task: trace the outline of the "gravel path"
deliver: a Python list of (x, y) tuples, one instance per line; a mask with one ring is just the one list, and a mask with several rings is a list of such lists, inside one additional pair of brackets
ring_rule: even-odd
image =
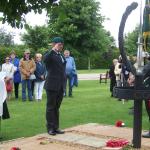
[(100, 74), (78, 74), (78, 79), (81, 80), (99, 80), (99, 78)]

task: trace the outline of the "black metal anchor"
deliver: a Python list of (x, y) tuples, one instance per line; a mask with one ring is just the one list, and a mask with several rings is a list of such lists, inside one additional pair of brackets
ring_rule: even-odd
[[(134, 2), (129, 6), (127, 7), (122, 17), (121, 23), (120, 24), (118, 37), (120, 53), (121, 55), (123, 64), (125, 64), (128, 69), (135, 77), (135, 83), (133, 87), (115, 87), (113, 93), (114, 97), (116, 97), (120, 99), (129, 99), (134, 100), (134, 111), (133, 130), (133, 147), (136, 148), (141, 148), (141, 140), (142, 122), (142, 106), (143, 100), (145, 100), (150, 99), (150, 87), (146, 87), (144, 84), (144, 79), (146, 79), (149, 75), (150, 77), (150, 63), (144, 66), (139, 66), (138, 70), (135, 69), (135, 68), (127, 58), (124, 46), (124, 40), (123, 36), (125, 24), (128, 17), (133, 10), (137, 8), (138, 4), (135, 2)], [(142, 42), (143, 42), (141, 34), (140, 35), (139, 41), (138, 45), (142, 47)], [(141, 64), (141, 63), (142, 62), (138, 63)]]

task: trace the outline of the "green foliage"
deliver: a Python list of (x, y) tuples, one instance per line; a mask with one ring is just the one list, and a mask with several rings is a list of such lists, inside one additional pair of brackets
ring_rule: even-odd
[(106, 51), (110, 45), (114, 42), (112, 36), (110, 39), (110, 36), (104, 29), (102, 25), (102, 21), (103, 22), (105, 18), (100, 14), (99, 13), (99, 9), (100, 4), (94, 0), (74, 0), (70, 1), (66, 0), (61, 0), (59, 6), (55, 7), (53, 7), (49, 10), (48, 15), (50, 19), (49, 22), (50, 33), (51, 37), (56, 36), (58, 35), (63, 37), (65, 41), (65, 45), (67, 48), (74, 49), (80, 53), (89, 56), (91, 52), (96, 51)]
[(18, 45), (8, 46), (10, 47), (6, 46), (8, 47), (4, 46), (1, 45), (0, 48), (0, 64), (4, 63), (5, 57), (10, 55), (10, 53), (13, 49), (15, 51), (18, 58), (22, 58), (23, 56), (24, 50), (28, 47), (26, 47), (23, 45)]
[(13, 37), (13, 33), (7, 33), (5, 29), (4, 28), (0, 28), (0, 45), (9, 46), (14, 45)]
[(133, 31), (128, 33), (125, 37), (125, 48), (128, 54), (131, 55), (136, 55), (138, 44), (137, 46), (139, 31), (139, 25), (137, 26), (136, 27)]
[(88, 57), (83, 55), (81, 55), (75, 58), (75, 60), (77, 69), (88, 69)]
[[(112, 60), (115, 58), (119, 58), (118, 57), (120, 54), (118, 49), (113, 47), (111, 48), (109, 48), (108, 51), (104, 52), (91, 52), (90, 55), (90, 60), (91, 64), (90, 68), (92, 69), (105, 68), (110, 68), (108, 67), (112, 64)], [(77, 55), (79, 56), (75, 57), (76, 65), (77, 65), (77, 69), (88, 69), (88, 57), (85, 55)]]
[(50, 40), (49, 37), (49, 31), (47, 27), (43, 26), (36, 26), (34, 27), (28, 26), (28, 28), (26, 28), (27, 33), (24, 33), (22, 36), (22, 41), (24, 41), (27, 46), (32, 49), (36, 52), (39, 50), (37, 49), (45, 48), (47, 49), (48, 48), (48, 44)]
[[(75, 58), (77, 66), (80, 69), (87, 68), (88, 64), (88, 57), (91, 60), (92, 68), (99, 68), (101, 63), (99, 54), (104, 52), (108, 53), (108, 48), (109, 50), (110, 45), (114, 45), (114, 38), (110, 34), (110, 33), (103, 29), (102, 23), (105, 19), (99, 12), (99, 6), (101, 5), (93, 0), (89, 0), (85, 2), (84, 0), (72, 0), (74, 1), (61, 0), (60, 5), (54, 6), (49, 9), (49, 26), (47, 27), (44, 26), (40, 27), (37, 26), (35, 27), (26, 26), (27, 33), (22, 36), (22, 39), (28, 47), (32, 49), (33, 53), (40, 52), (44, 53), (45, 49), (48, 49), (48, 44), (51, 38), (55, 36), (62, 36), (65, 41), (65, 49), (71, 50), (71, 55)], [(107, 59), (103, 61), (107, 64)], [(107, 65), (104, 65), (103, 67), (104, 69)], [(97, 54), (98, 51), (98, 56)]]
[(7, 22), (9, 24), (13, 27), (22, 28), (25, 23), (25, 19), (24, 17), (27, 13), (32, 11), (32, 10), (36, 13), (42, 13), (42, 11), (44, 8), (46, 9), (52, 5), (53, 0), (46, 1), (44, 0), (37, 0), (39, 1), (33, 0), (0, 0), (0, 12), (4, 13), (3, 14), (2, 21), (3, 23)]

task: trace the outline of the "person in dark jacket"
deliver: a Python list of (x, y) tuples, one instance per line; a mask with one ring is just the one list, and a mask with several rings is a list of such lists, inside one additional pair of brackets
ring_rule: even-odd
[(16, 68), (14, 73), (13, 80), (14, 85), (15, 99), (18, 99), (19, 95), (19, 85), (21, 82), (21, 76), (19, 68), (19, 61), (20, 61), (16, 56), (16, 55), (15, 51), (11, 51), (10, 56), (11, 60), (10, 61), (15, 67)]
[(45, 86), (47, 97), (46, 114), (47, 128), (48, 134), (53, 135), (59, 134), (63, 134), (64, 132), (59, 129), (59, 110), (63, 97), (64, 90), (65, 74), (65, 68), (66, 62), (64, 57), (60, 52), (62, 51), (63, 47), (63, 39), (60, 37), (54, 37), (52, 41), (52, 50), (47, 51), (44, 56), (43, 59), (44, 62), (46, 67), (47, 73), (45, 84)]
[(46, 70), (45, 66), (41, 60), (42, 60), (42, 54), (38, 53), (35, 55), (35, 57), (36, 69), (34, 73), (36, 77), (35, 81), (34, 82), (34, 89), (35, 99), (36, 101), (40, 101), (42, 100), (42, 96), (44, 84), (46, 75)]
[(117, 59), (113, 59), (113, 63), (110, 67), (109, 71), (110, 83), (110, 87), (111, 97), (113, 97), (113, 89), (116, 84), (116, 76), (114, 72), (115, 68), (115, 66), (118, 62), (118, 60)]

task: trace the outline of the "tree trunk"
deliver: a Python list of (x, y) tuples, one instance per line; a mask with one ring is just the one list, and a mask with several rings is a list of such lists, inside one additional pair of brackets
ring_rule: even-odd
[(90, 57), (88, 57), (88, 70), (91, 70), (91, 66)]

